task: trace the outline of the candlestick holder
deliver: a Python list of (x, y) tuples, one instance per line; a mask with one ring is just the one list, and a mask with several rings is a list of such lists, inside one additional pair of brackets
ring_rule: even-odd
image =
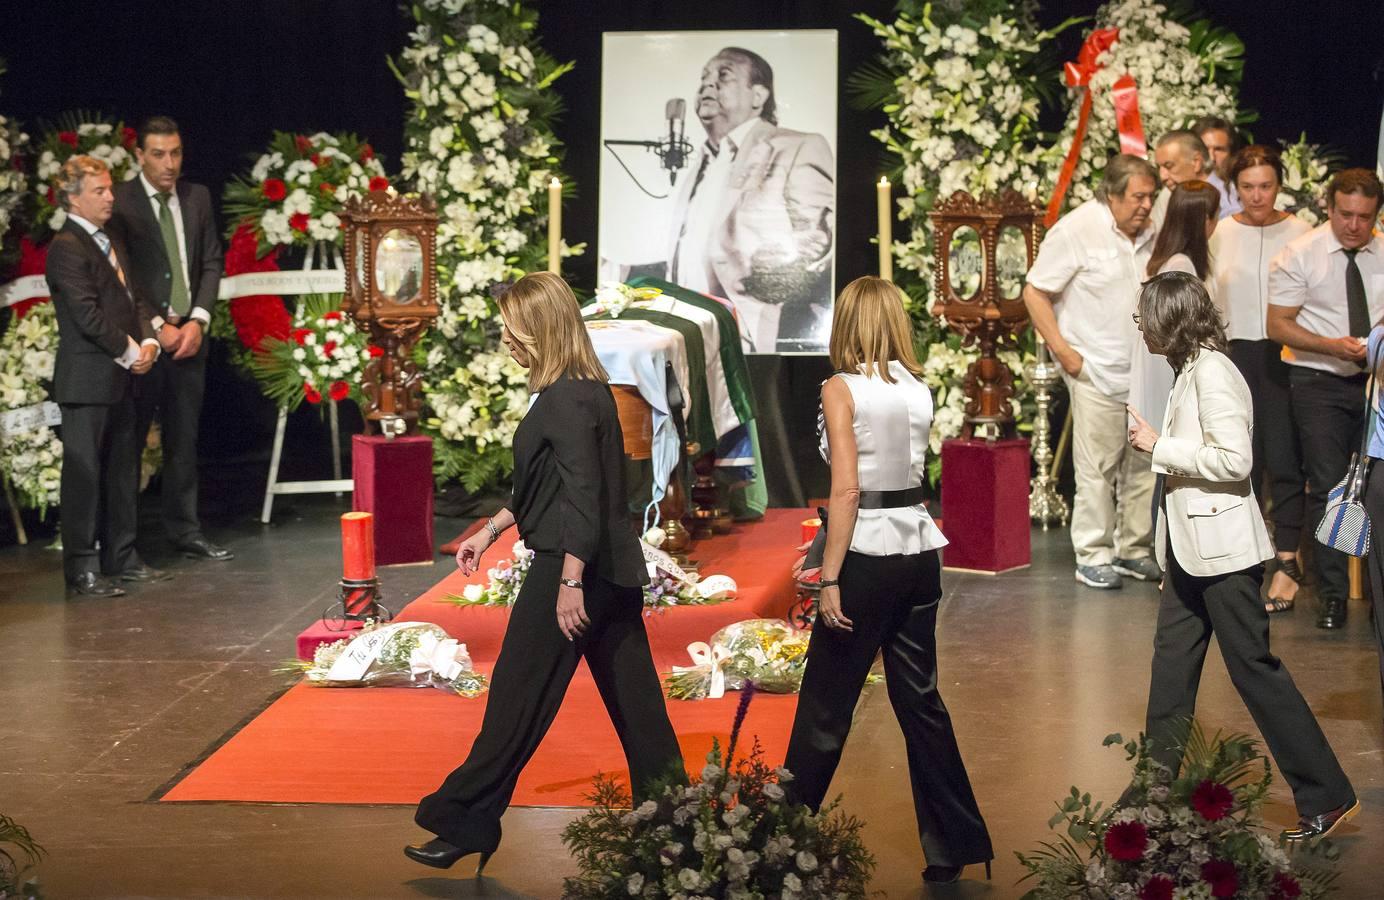
[(1046, 531), (1051, 524), (1067, 525), (1069, 512), (1066, 501), (1058, 492), (1050, 471), (1053, 454), (1050, 444), (1051, 428), (1049, 417), (1054, 388), (1061, 382), (1061, 370), (1052, 362), (1045, 343), (1040, 337), (1037, 342), (1034, 360), (1025, 366), (1025, 377), (1033, 388), (1037, 410), (1033, 426), (1032, 453), (1037, 472), (1031, 480), (1030, 504), (1030, 517)]
[(338, 600), (324, 611), (322, 619), (329, 629), (341, 631), (348, 630), (347, 623), (372, 621), (381, 622), (392, 620), (392, 612), (380, 602), (381, 594), (379, 577), (364, 579), (348, 579), (343, 577), (340, 581)]

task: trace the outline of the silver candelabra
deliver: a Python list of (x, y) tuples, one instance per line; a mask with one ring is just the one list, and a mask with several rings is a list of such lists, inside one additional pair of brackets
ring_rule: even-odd
[(1069, 513), (1067, 503), (1060, 495), (1051, 472), (1053, 453), (1050, 441), (1050, 410), (1053, 390), (1061, 380), (1061, 370), (1051, 359), (1045, 342), (1039, 334), (1036, 341), (1035, 359), (1025, 366), (1025, 376), (1033, 387), (1037, 409), (1033, 430), (1032, 453), (1037, 472), (1031, 480), (1030, 517), (1046, 531), (1051, 524), (1066, 525)]

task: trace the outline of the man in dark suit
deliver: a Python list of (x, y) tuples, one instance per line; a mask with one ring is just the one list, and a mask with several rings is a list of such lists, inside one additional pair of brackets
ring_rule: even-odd
[(128, 248), (133, 286), (152, 310), (152, 326), (163, 351), (138, 395), (136, 437), (142, 448), (155, 415), (159, 417), (163, 450), (162, 509), (165, 532), (181, 553), (193, 559), (230, 560), (234, 554), (210, 542), (203, 534), (198, 514), (197, 444), (204, 389), (207, 351), (203, 338), (217, 297), (222, 266), (222, 250), (213, 219), (210, 196), (207, 188), (180, 180), (183, 149), (176, 122), (156, 115), (139, 128), (136, 153), (141, 175), (116, 187), (111, 229)]
[(65, 162), (57, 178), (56, 190), (68, 218), (49, 246), (46, 274), (60, 330), (53, 390), (62, 413), (63, 466), (60, 492), (64, 570), (70, 593), (106, 597), (123, 595), (119, 582), (165, 581), (169, 576), (142, 563), (135, 549), (139, 454), (135, 439), (134, 380), (149, 373), (160, 350), (147, 311), (127, 287), (128, 260), (122, 247), (102, 229), (110, 218), (114, 201), (110, 171), (102, 160), (78, 155)]

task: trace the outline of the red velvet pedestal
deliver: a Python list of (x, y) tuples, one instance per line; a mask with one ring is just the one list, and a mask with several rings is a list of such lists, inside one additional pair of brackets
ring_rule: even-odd
[(354, 435), (353, 442), (354, 509), (374, 514), (376, 561), (378, 565), (431, 562), (434, 556), (433, 509), (432, 440), (424, 436), (408, 436), (391, 439), (374, 435)]
[(1030, 457), (1028, 440), (957, 440), (944, 441), (942, 451), (942, 503), (948, 546), (943, 549), (943, 563), (948, 568), (996, 573), (1027, 566), (1031, 561), (1029, 502)]

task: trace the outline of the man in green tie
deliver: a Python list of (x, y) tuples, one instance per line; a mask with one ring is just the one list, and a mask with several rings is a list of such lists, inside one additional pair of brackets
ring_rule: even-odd
[(210, 542), (203, 533), (198, 515), (197, 444), (205, 378), (207, 352), (203, 338), (217, 299), (222, 266), (222, 250), (207, 188), (181, 180), (183, 148), (177, 124), (167, 116), (154, 116), (143, 123), (137, 134), (136, 158), (140, 166), (139, 176), (116, 187), (111, 227), (129, 248), (132, 288), (154, 313), (151, 322), (163, 351), (137, 396), (137, 434), (141, 448), (156, 414), (160, 422), (163, 459), (161, 498), (165, 532), (177, 550), (194, 559), (229, 560), (234, 554)]

